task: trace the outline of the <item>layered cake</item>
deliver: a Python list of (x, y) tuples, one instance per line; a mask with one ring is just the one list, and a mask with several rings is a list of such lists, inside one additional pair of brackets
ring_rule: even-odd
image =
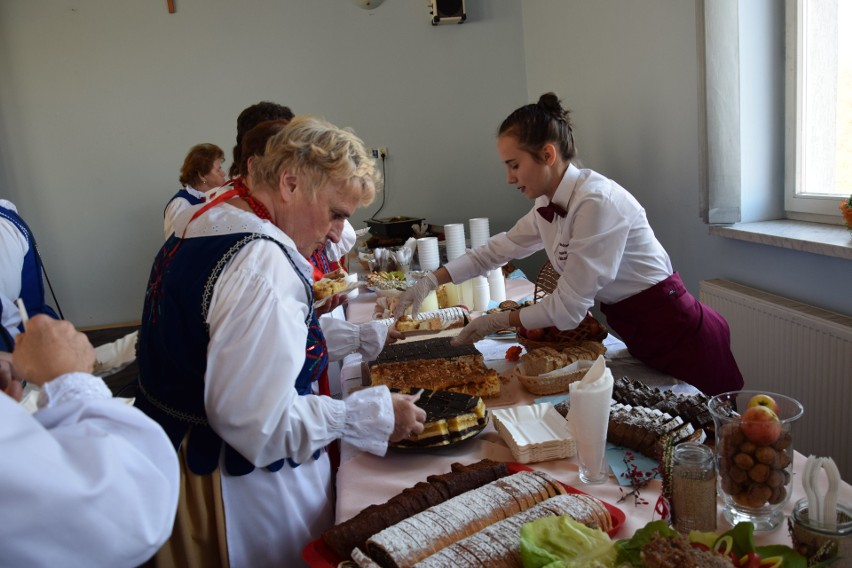
[(374, 386), (383, 385), (404, 391), (421, 388), (437, 391), (441, 390), (461, 393), (476, 397), (487, 398), (499, 397), (502, 385), (499, 374), (485, 365), (483, 356), (472, 345), (452, 346), (449, 337), (413, 342), (405, 342), (392, 345), (385, 349), (369, 366), (370, 384)]
[(476, 362), (484, 363), (484, 359), (481, 353), (472, 345), (464, 345), (456, 346), (451, 343), (451, 337), (429, 338), (428, 340), (399, 342), (385, 347), (377, 358), (370, 363), (371, 366), (390, 362), (435, 359), (451, 359), (464, 358)]
[[(397, 442), (393, 446), (406, 448), (419, 447), (437, 447), (459, 441), (482, 429), (486, 423), (486, 408), (482, 398), (454, 392), (423, 389), (416, 405), (426, 411), (426, 419), (423, 432), (419, 434), (413, 434), (407, 439)], [(422, 389), (410, 389), (404, 390), (392, 389), (392, 392), (400, 392), (404, 394), (414, 394)]]

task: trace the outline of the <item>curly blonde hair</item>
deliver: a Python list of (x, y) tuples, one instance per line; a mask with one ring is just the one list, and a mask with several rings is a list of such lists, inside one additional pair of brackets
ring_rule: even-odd
[(340, 128), (320, 118), (309, 116), (297, 116), (283, 130), (269, 139), (263, 156), (257, 158), (253, 165), (252, 180), (255, 185), (263, 184), (276, 189), (282, 171), (286, 169), (299, 174), (307, 181), (307, 189), (312, 195), (329, 182), (348, 182), (354, 180), (360, 180), (361, 193), (359, 205), (363, 207), (371, 203), (379, 189), (381, 178), (375, 159), (370, 156), (362, 140), (349, 129)]

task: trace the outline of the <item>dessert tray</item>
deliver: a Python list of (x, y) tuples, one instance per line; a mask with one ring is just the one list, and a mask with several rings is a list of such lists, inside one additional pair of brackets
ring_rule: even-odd
[(528, 405), (492, 410), (496, 430), (509, 447), (516, 461), (523, 464), (573, 457), (576, 453), (576, 443), (568, 431), (568, 421), (558, 413), (552, 403), (547, 402), (539, 404)]
[[(302, 552), (302, 557), (310, 568), (347, 568), (357, 566), (354, 562), (341, 558), (330, 548), (326, 545), (322, 538), (318, 538), (306, 545)], [(626, 521), (625, 513), (618, 508), (603, 500), (600, 500), (610, 513), (614, 525), (608, 534), (612, 537), (619, 531)], [(506, 464), (510, 474), (522, 471), (531, 471), (533, 468), (520, 464), (510, 462)], [(568, 494), (587, 494), (587, 493), (569, 485), (562, 483)]]
[(488, 425), (490, 417), (490, 412), (486, 411), (485, 418), (482, 424), (478, 424), (475, 428), (458, 437), (443, 441), (437, 444), (421, 446), (406, 445), (403, 443), (388, 443), (389, 449), (400, 452), (412, 453), (433, 452), (437, 450), (442, 450), (446, 448), (453, 448), (462, 443), (476, 436)]

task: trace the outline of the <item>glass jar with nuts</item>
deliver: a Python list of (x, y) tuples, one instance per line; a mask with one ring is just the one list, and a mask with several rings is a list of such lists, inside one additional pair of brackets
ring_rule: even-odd
[(751, 391), (739, 391), (720, 394), (712, 398), (708, 405), (714, 420), (716, 432), (716, 464), (718, 476), (718, 491), (723, 501), (724, 516), (732, 524), (739, 522), (752, 522), (756, 530), (772, 530), (780, 524), (784, 517), (783, 509), (790, 497), (792, 486), (793, 438), (792, 425), (803, 414), (803, 407), (798, 401), (780, 394)]

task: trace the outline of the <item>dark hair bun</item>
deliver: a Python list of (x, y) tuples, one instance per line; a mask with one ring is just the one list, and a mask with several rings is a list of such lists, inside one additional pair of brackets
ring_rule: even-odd
[(537, 104), (540, 108), (554, 119), (561, 121), (568, 122), (568, 113), (562, 108), (561, 103), (557, 96), (553, 92), (549, 92), (541, 95)]

